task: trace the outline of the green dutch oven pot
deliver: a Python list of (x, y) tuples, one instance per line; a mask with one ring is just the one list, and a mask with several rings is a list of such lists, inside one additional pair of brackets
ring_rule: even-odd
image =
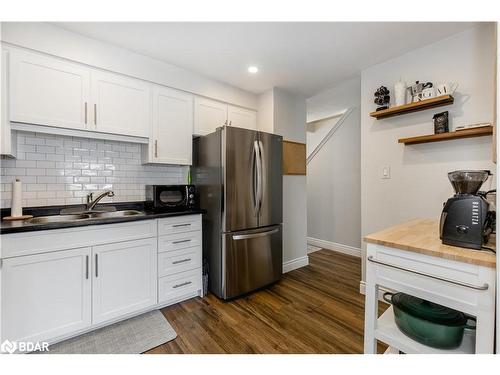
[(458, 347), (462, 341), (464, 333), (464, 329), (470, 329), (475, 330), (475, 325), (468, 324), (468, 320), (475, 322), (475, 318), (467, 316), (463, 313), (407, 294), (386, 292), (383, 296), (384, 300), (393, 305), (395, 320), (397, 326), (404, 334), (418, 342), (431, 347), (443, 349), (450, 349)]

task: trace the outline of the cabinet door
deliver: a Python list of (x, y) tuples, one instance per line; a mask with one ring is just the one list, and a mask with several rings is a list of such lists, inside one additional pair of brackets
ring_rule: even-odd
[(194, 134), (199, 135), (205, 135), (214, 132), (216, 128), (225, 125), (227, 121), (227, 104), (220, 102), (200, 97), (195, 97), (194, 122)]
[(150, 101), (150, 91), (151, 85), (146, 82), (112, 73), (97, 71), (92, 71), (91, 78), (92, 117), (91, 119), (92, 129), (101, 132), (132, 136), (149, 137), (150, 131), (150, 114), (151, 110)]
[(7, 83), (8, 59), (8, 52), (4, 50), (1, 50), (1, 62), (0, 66), (1, 70), (0, 89), (0, 155), (6, 155), (15, 157), (14, 148), (15, 150), (15, 145), (12, 144), (12, 138), (9, 118), (8, 115), (8, 98), (7, 93), (8, 87)]
[(84, 130), (89, 119), (87, 110), (89, 103), (89, 69), (66, 61), (41, 55), (11, 50), (10, 54), (9, 75), (9, 87), (10, 121)]
[(39, 341), (48, 340), (91, 326), (91, 292), (90, 263), (91, 249), (87, 247), (73, 250), (67, 250), (43, 254), (5, 259), (2, 262), (2, 322), (2, 340), (21, 341)]
[(97, 246), (93, 247), (93, 283), (92, 287), (93, 309), (92, 320), (94, 324), (102, 322), (149, 307), (157, 303), (157, 242), (155, 237), (150, 239), (137, 240)]
[(155, 86), (153, 90), (153, 136), (150, 140), (150, 146), (151, 162), (158, 163), (185, 165), (191, 165), (192, 161), (193, 110), (193, 96), (179, 91), (163, 87)]
[(254, 130), (257, 130), (257, 113), (256, 111), (234, 106), (230, 105), (228, 107), (228, 125), (243, 128)]

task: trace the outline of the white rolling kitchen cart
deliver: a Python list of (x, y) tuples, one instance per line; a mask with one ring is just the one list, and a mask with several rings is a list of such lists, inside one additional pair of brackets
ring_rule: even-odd
[[(442, 244), (439, 238), (438, 224), (435, 220), (417, 219), (367, 236), (366, 270), (365, 334), (364, 353), (377, 353), (377, 340), (391, 346), (391, 353), (395, 349), (408, 354), (419, 353), (431, 354), (494, 353), (496, 258), (494, 252), (471, 250)], [(457, 348), (449, 350), (436, 349), (419, 343), (403, 334), (395, 324), (392, 305), (378, 318), (378, 309), (379, 287), (409, 294), (460, 311), (477, 318), (476, 331), (466, 330), (461, 345)]]

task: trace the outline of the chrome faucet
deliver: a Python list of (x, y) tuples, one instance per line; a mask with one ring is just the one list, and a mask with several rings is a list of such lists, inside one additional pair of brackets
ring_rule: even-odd
[(93, 199), (93, 193), (89, 193), (86, 198), (87, 204), (86, 202), (86, 207), (87, 211), (92, 211), (100, 200), (107, 196), (108, 197), (112, 197), (114, 196), (114, 192), (110, 190), (108, 190), (98, 196), (97, 198)]

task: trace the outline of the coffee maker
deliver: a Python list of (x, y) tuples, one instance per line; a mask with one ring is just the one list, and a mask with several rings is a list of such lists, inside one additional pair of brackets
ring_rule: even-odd
[(484, 244), (488, 242), (490, 234), (494, 231), (495, 217), (496, 215), (486, 198), (486, 195), (494, 191), (484, 192), (478, 191), (491, 174), (488, 170), (461, 170), (448, 173), (448, 177), (455, 191), (455, 195), (447, 200), (442, 211), (440, 222), (440, 236), (442, 243), (450, 245), (480, 250)]

